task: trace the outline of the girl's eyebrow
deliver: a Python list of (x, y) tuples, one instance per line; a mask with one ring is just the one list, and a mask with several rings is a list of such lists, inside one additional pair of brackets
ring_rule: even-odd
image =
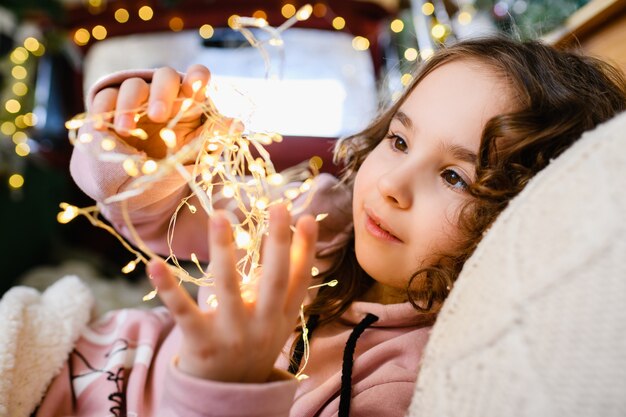
[(478, 157), (476, 153), (462, 146), (454, 144), (445, 144), (444, 147), (446, 151), (452, 154), (453, 158), (458, 160), (476, 165), (478, 161)]
[(393, 116), (392, 119), (397, 119), (405, 128), (409, 129), (413, 129), (413, 125), (412, 121), (407, 114), (406, 114), (400, 110), (397, 110)]
[[(444, 148), (446, 152), (452, 154), (453, 158), (458, 160), (476, 165), (478, 160), (477, 154), (470, 150), (460, 145), (444, 143)], [(413, 130), (414, 126), (412, 121), (408, 115), (400, 110), (397, 110), (391, 119), (397, 119), (404, 127), (408, 129)]]

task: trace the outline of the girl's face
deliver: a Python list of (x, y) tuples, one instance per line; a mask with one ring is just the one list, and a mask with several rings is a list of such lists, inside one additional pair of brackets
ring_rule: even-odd
[(426, 76), (413, 90), (394, 116), (387, 135), (367, 157), (357, 173), (354, 186), (353, 210), (357, 259), (362, 268), (377, 281), (366, 296), (365, 300), (387, 303), (406, 301), (406, 285), (412, 273), (418, 269), (433, 264), (440, 254), (453, 250), (458, 243), (457, 221), (459, 210), (468, 198), (465, 187), (474, 180), (476, 156), (485, 123), (494, 116), (511, 110), (510, 88), (494, 71), (476, 61), (456, 60), (443, 65)]

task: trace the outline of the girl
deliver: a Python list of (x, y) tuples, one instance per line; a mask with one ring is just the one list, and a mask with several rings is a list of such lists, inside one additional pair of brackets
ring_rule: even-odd
[[(37, 416), (85, 415), (198, 416), (335, 416), (403, 416), (408, 408), (421, 354), (436, 314), (464, 264), (491, 223), (530, 178), (571, 145), (581, 134), (626, 108), (626, 82), (616, 70), (596, 60), (556, 50), (535, 42), (520, 44), (503, 38), (464, 41), (438, 52), (420, 68), (404, 95), (362, 132), (337, 143), (336, 159), (345, 165), (342, 186), (328, 176), (320, 175), (311, 212), (330, 212), (318, 230), (310, 215), (300, 216), (292, 238), (286, 208), (275, 206), (270, 213), (270, 231), (263, 256), (264, 269), (255, 302), (245, 302), (240, 295), (234, 264), (235, 255), (226, 218), (220, 214), (211, 219), (180, 215), (174, 249), (176, 254), (207, 253), (205, 227), (209, 228), (209, 246), (219, 306), (211, 311), (194, 302), (159, 261), (150, 263), (148, 271), (167, 310), (116, 312), (93, 324), (84, 334), (38, 410)], [(137, 122), (147, 132), (157, 132), (175, 111), (176, 97), (191, 97), (193, 82), (208, 83), (208, 69), (194, 65), (182, 79), (170, 68), (117, 75), (95, 86), (88, 108), (94, 114), (116, 109), (115, 130), (119, 148), (157, 158), (163, 151), (158, 138), (134, 144), (125, 133), (136, 126), (131, 109), (148, 102), (148, 117)], [(165, 230), (170, 214), (187, 191), (175, 175), (131, 203), (133, 219), (142, 237), (156, 249), (165, 249)], [(127, 178), (121, 168), (93, 160), (88, 152), (75, 148), (71, 170), (78, 184), (98, 202), (123, 188)], [(337, 287), (321, 287), (306, 307), (311, 351), (305, 378), (298, 382), (293, 376), (302, 363), (303, 332), (294, 329), (299, 305), (305, 296), (311, 264), (321, 267), (320, 281), (339, 280)], [(124, 233), (118, 206), (100, 204), (104, 214)], [(192, 138), (202, 121), (190, 117), (177, 135)], [(341, 209), (351, 200), (352, 214)]]

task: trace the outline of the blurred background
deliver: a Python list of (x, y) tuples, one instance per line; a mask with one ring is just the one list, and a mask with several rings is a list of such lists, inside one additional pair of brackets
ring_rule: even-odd
[[(290, 0), (0, 0), (0, 295), (17, 282), (40, 287), (66, 274), (75, 273), (97, 285), (114, 283), (143, 292), (140, 269), (126, 276), (120, 271), (131, 257), (113, 237), (79, 217), (67, 225), (57, 222), (60, 201), (82, 206), (93, 204), (74, 184), (67, 170), (72, 149), (63, 123), (83, 110), (84, 93), (95, 80), (114, 71), (132, 68), (151, 68), (167, 65), (183, 71), (192, 63), (207, 64), (225, 97), (215, 97), (221, 111), (243, 118), (250, 130), (272, 130), (285, 135), (285, 140), (269, 149), (278, 168), (285, 168), (317, 154), (325, 161), (323, 171), (337, 172), (330, 162), (330, 149), (335, 138), (358, 131), (374, 116), (380, 105), (397, 97), (411, 78), (411, 69), (442, 46), (464, 38), (500, 32), (518, 39), (541, 38), (562, 48), (581, 48), (626, 68), (626, 0), (565, 0), (543, 1), (521, 0), (329, 0), (312, 2), (312, 15), (284, 33), (284, 48), (270, 51), (272, 66), (268, 71), (259, 52), (250, 46), (241, 35), (230, 28), (234, 14), (264, 19), (272, 26), (280, 26), (307, 2)], [(112, 308), (126, 303), (124, 293), (110, 293)], [(125, 296), (132, 302), (138, 301), (130, 289)]]

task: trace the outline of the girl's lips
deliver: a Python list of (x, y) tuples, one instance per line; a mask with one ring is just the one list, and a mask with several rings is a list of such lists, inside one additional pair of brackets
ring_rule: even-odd
[(384, 229), (379, 225), (375, 219), (368, 214), (366, 214), (365, 228), (370, 234), (379, 239), (390, 242), (402, 242), (401, 240), (391, 233)]

